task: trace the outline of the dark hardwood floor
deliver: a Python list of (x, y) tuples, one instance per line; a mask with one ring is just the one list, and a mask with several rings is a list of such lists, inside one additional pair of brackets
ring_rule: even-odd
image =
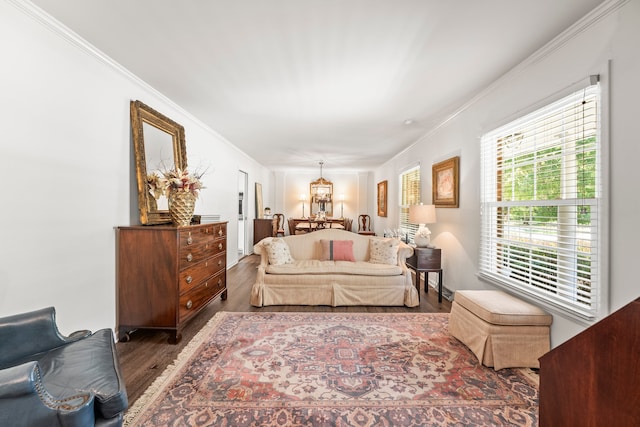
[(237, 265), (228, 270), (227, 275), (228, 298), (224, 302), (218, 297), (189, 322), (182, 331), (182, 340), (176, 345), (167, 344), (168, 333), (161, 331), (138, 330), (132, 333), (130, 341), (117, 343), (116, 347), (131, 406), (176, 357), (184, 347), (217, 311), (242, 312), (294, 312), (298, 311), (335, 312), (423, 312), (427, 313), (450, 312), (451, 303), (444, 298), (442, 303), (437, 303), (437, 292), (432, 289), (426, 295), (422, 289), (420, 307), (411, 308), (405, 307), (377, 307), (365, 306), (343, 307), (317, 306), (273, 306), (258, 308), (250, 305), (250, 290), (255, 278), (259, 257), (254, 254), (241, 259)]

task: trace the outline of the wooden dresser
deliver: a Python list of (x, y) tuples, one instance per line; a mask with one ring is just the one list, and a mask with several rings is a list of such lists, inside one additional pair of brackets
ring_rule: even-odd
[(178, 227), (169, 225), (117, 227), (117, 339), (126, 341), (130, 332), (136, 329), (165, 329), (171, 332), (169, 342), (176, 343), (181, 339), (181, 330), (185, 323), (220, 294), (222, 299), (227, 298), (226, 279), (227, 222)]

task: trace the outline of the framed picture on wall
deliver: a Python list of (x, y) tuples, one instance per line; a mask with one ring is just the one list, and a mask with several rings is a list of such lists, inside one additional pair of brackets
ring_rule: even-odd
[(437, 163), (432, 166), (432, 202), (436, 207), (451, 208), (459, 208), (459, 155), (441, 162)]
[(256, 182), (255, 185), (255, 189), (256, 209), (255, 218), (259, 219), (263, 217), (263, 201), (262, 188), (261, 184)]
[(387, 182), (386, 180), (377, 184), (377, 202), (378, 210), (377, 215), (381, 217), (387, 217)]

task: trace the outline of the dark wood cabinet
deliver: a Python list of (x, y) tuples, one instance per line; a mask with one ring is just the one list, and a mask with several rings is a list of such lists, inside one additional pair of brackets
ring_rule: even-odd
[(547, 353), (540, 358), (539, 426), (551, 426), (640, 426), (640, 392), (638, 388), (638, 381), (640, 345), (640, 298), (628, 304)]
[(443, 271), (441, 265), (441, 249), (437, 248), (414, 247), (414, 254), (409, 258), (406, 261), (407, 266), (415, 271), (416, 277), (416, 288), (420, 294), (420, 278), (422, 273), (425, 273), (424, 288), (426, 293), (428, 290), (428, 272), (438, 272), (438, 302), (442, 302)]
[(264, 238), (272, 236), (273, 232), (273, 225), (272, 219), (264, 219), (254, 219), (253, 240), (254, 245)]
[(165, 329), (171, 331), (170, 342), (175, 343), (180, 340), (182, 326), (219, 294), (223, 300), (227, 297), (226, 278), (226, 253), (227, 237), (226, 222), (180, 227), (166, 225), (117, 227), (117, 333), (120, 340), (127, 340), (130, 332), (136, 329)]

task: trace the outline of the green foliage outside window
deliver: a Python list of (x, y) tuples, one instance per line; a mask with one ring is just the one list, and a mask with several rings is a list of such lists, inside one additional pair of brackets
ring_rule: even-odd
[[(502, 166), (501, 201), (520, 201), (535, 200), (539, 201), (560, 199), (562, 195), (562, 147), (553, 147), (535, 152), (524, 154), (514, 158), (504, 160)], [(596, 162), (595, 137), (576, 141), (576, 176), (570, 178), (576, 180), (577, 199), (595, 199), (596, 177)], [(516, 207), (509, 208), (508, 222), (513, 223), (530, 224), (531, 222), (540, 223), (548, 223), (557, 222), (558, 216), (558, 206), (550, 206)], [(578, 224), (587, 226), (590, 222), (590, 207), (587, 203), (579, 206), (578, 215)]]

